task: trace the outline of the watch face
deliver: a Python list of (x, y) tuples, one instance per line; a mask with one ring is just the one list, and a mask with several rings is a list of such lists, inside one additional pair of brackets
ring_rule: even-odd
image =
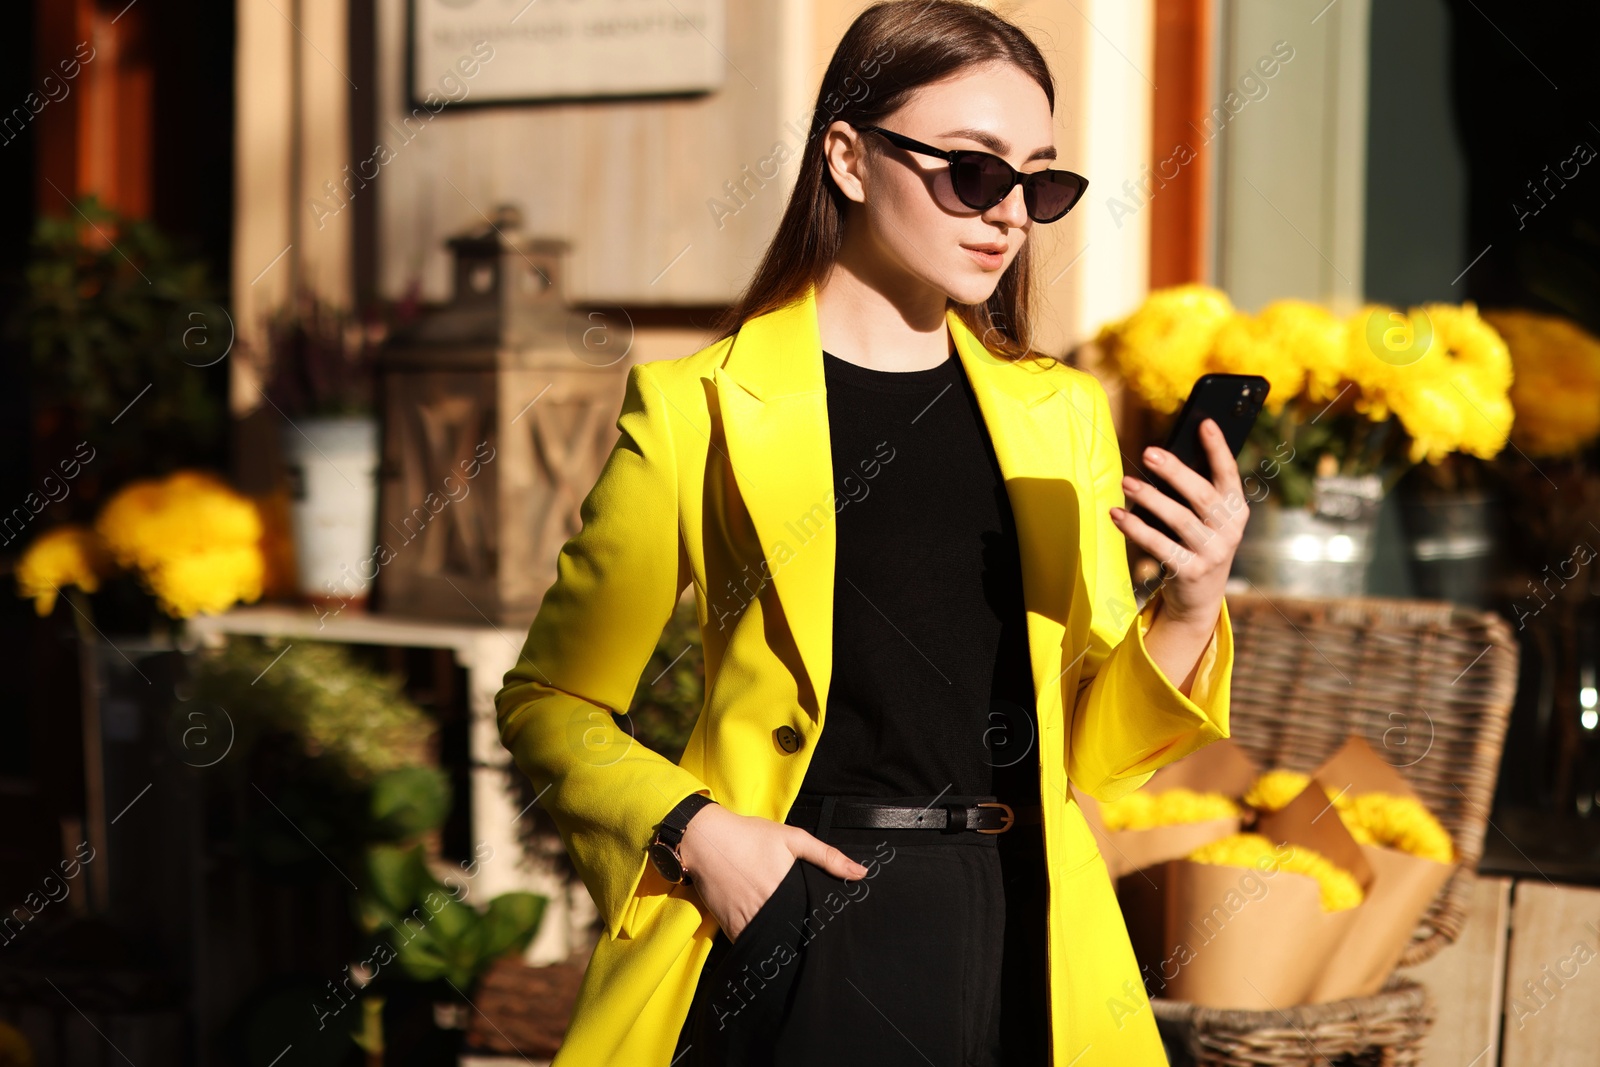
[(650, 845), (649, 852), (650, 857), (656, 868), (667, 881), (674, 883), (679, 883), (683, 881), (684, 873), (681, 863), (670, 847), (660, 842), (655, 842)]

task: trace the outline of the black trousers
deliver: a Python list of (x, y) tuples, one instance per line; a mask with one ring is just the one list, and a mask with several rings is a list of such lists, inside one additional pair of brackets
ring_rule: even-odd
[[(792, 814), (789, 819), (869, 868), (867, 878), (847, 882), (806, 861), (797, 861), (734, 943), (718, 931), (672, 1060), (674, 1067), (893, 1067), (897, 1064), (945, 1067), (1041, 1067), (1050, 1063), (1046, 931), (1047, 878), (1041, 827), (1014, 825), (1002, 834), (921, 830), (839, 829)], [(934, 797), (889, 798), (852, 798), (923, 806)], [(938, 803), (969, 803), (994, 797), (946, 797)]]

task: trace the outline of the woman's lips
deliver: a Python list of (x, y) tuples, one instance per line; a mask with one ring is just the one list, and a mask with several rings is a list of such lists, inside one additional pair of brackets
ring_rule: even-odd
[(1003, 251), (991, 251), (970, 246), (962, 245), (963, 249), (967, 251), (979, 264), (987, 269), (997, 269), (1004, 264), (1005, 256)]

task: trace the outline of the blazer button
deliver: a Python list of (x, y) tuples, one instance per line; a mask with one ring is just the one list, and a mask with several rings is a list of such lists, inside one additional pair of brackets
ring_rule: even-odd
[(776, 742), (785, 753), (794, 753), (800, 748), (801, 740), (797, 732), (791, 727), (787, 725), (782, 725), (774, 731)]

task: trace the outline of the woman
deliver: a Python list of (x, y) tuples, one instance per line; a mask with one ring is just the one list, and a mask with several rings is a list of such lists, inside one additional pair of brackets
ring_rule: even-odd
[[(1155, 448), (1142, 457), (1188, 497), (1188, 508), (1123, 475), (1105, 393), (1092, 377), (1029, 352), (1029, 232), (1071, 209), (1085, 183), (1070, 172), (1051, 173), (1054, 88), (1041, 54), (1020, 30), (979, 6), (944, 0), (907, 0), (868, 7), (846, 32), (823, 79), (812, 133), (778, 234), (720, 338), (691, 356), (631, 368), (614, 447), (497, 703), (501, 736), (549, 810), (605, 922), (556, 1065), (766, 1063), (1144, 1064), (1166, 1062), (1106, 869), (1070, 787), (1107, 801), (1141, 786), (1157, 768), (1226, 735), (1232, 645), (1222, 587), (1247, 516), (1234, 463), (1214, 425), (1205, 427), (1215, 484)], [(679, 595), (692, 583), (705, 647), (707, 701), (678, 764), (636, 744), (617, 724)], [(1168, 582), (1140, 611), (1129, 584), (1124, 538), (1168, 562)], [(1144, 501), (1185, 538), (1180, 546), (1122, 509), (1127, 496)]]

